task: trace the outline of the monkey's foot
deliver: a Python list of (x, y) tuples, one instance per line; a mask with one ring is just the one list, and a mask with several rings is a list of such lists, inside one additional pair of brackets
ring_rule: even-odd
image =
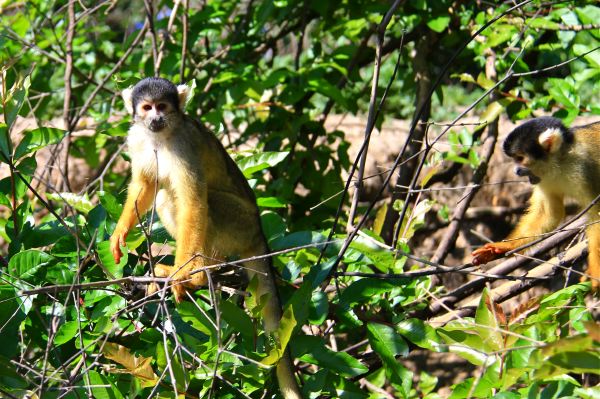
[[(180, 302), (186, 298), (186, 289), (197, 289), (200, 287), (206, 286), (208, 282), (206, 274), (204, 271), (197, 272), (192, 274), (195, 270), (200, 270), (201, 266), (196, 267), (196, 264), (189, 262), (191, 263), (183, 267), (176, 267), (159, 264), (154, 267), (154, 273), (156, 277), (168, 277), (172, 278), (171, 287), (177, 302)], [(147, 294), (150, 295), (159, 290), (157, 284), (153, 283), (148, 286)]]
[(496, 243), (487, 243), (482, 247), (472, 252), (473, 259), (472, 260), (472, 265), (479, 265), (487, 263), (493, 260), (498, 258), (510, 250), (513, 249), (512, 246), (507, 243), (498, 242)]

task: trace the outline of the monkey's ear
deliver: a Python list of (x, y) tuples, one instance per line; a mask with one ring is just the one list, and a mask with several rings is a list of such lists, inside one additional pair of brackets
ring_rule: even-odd
[(124, 101), (124, 103), (125, 107), (128, 112), (128, 113), (133, 115), (133, 111), (132, 94), (132, 87), (131, 87), (124, 89), (121, 94)]
[(538, 140), (540, 144), (547, 153), (554, 153), (559, 150), (563, 143), (563, 134), (561, 130), (557, 128), (549, 128), (538, 136)]
[(194, 90), (196, 86), (193, 79), (189, 85), (182, 84), (177, 86), (178, 95), (179, 99), (179, 107), (181, 112), (185, 112), (186, 105), (192, 100)]

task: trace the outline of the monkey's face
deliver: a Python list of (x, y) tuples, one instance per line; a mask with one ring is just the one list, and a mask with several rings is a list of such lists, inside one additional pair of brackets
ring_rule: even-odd
[(165, 100), (151, 100), (145, 99), (136, 104), (135, 117), (137, 123), (141, 123), (148, 129), (153, 132), (159, 132), (169, 127), (175, 113), (177, 113), (177, 107)]
[(546, 177), (550, 176), (560, 163), (557, 160), (562, 152), (567, 151), (568, 144), (573, 141), (572, 132), (565, 127), (560, 120), (550, 117), (541, 117), (529, 121), (517, 127), (509, 134), (504, 142), (503, 147), (505, 154), (513, 159), (516, 164), (515, 173), (519, 176), (528, 178), (531, 184), (538, 184)]
[(530, 184), (534, 185), (540, 183), (541, 179), (534, 171), (539, 162), (536, 162), (529, 157), (525, 154), (521, 153), (517, 153), (512, 156), (513, 160), (516, 164), (514, 171), (519, 176), (524, 177), (528, 177)]

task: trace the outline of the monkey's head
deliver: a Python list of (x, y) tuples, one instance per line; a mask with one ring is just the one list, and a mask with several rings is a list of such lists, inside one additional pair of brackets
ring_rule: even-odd
[(553, 162), (574, 140), (572, 131), (566, 128), (559, 119), (551, 117), (539, 117), (531, 120), (517, 127), (509, 134), (504, 142), (503, 147), (504, 153), (516, 162), (515, 173), (519, 176), (528, 177), (531, 184), (538, 184), (553, 168)]
[(167, 79), (159, 78), (144, 78), (132, 88), (125, 89), (122, 93), (126, 108), (133, 118), (134, 124), (140, 124), (149, 130), (156, 133), (166, 130), (170, 130), (174, 123), (180, 121), (186, 104), (189, 98), (190, 88), (185, 85), (176, 86)]

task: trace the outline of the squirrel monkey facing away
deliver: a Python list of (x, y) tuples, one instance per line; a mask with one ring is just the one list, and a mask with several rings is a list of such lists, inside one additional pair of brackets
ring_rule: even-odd
[[(473, 257), (472, 263), (476, 265), (486, 263), (518, 247), (534, 240), (541, 234), (551, 231), (557, 226), (565, 214), (563, 200), (565, 196), (573, 197), (579, 201), (581, 206), (585, 206), (592, 202), (600, 193), (600, 122), (578, 127), (566, 128), (559, 119), (548, 117), (541, 117), (529, 121), (514, 129), (507, 137), (503, 145), (504, 152), (516, 162), (515, 173), (520, 176), (527, 177), (534, 187), (528, 210), (505, 241), (486, 244), (472, 253)], [(587, 276), (591, 279), (593, 289), (597, 291), (600, 287), (600, 205), (596, 204), (587, 212), (588, 226), (586, 231), (589, 244), (589, 250)]]
[[(152, 206), (156, 200), (156, 209), (163, 224), (176, 241), (175, 266), (155, 265), (155, 276), (173, 278), (172, 290), (177, 301), (184, 300), (186, 289), (207, 285), (206, 272), (189, 274), (234, 255), (243, 259), (268, 253), (254, 194), (242, 173), (218, 140), (208, 129), (185, 114), (184, 109), (190, 95), (190, 88), (185, 85), (176, 86), (168, 80), (159, 78), (146, 78), (122, 93), (126, 107), (133, 119), (127, 140), (131, 162), (132, 176), (125, 205), (110, 241), (112, 254), (116, 262), (120, 261), (128, 232)], [(266, 332), (272, 333), (277, 330), (282, 313), (269, 258), (246, 262), (245, 269), (250, 278), (257, 273), (258, 280), (257, 298), (268, 293), (268, 301), (262, 309)], [(301, 397), (293, 372), (291, 360), (286, 352), (277, 365), (277, 376), (281, 391), (286, 399)]]

